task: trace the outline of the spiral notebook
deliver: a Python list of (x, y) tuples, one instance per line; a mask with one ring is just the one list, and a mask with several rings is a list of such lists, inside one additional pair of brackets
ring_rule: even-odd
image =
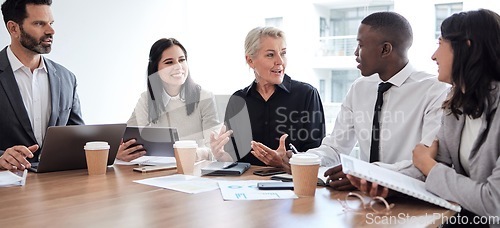
[(434, 204), (457, 212), (462, 211), (460, 206), (449, 202), (431, 193), (425, 189), (425, 183), (419, 180), (394, 171), (380, 167), (376, 165), (351, 157), (347, 155), (341, 154), (341, 161), (343, 168), (343, 172), (350, 175), (365, 179), (370, 182), (374, 182), (380, 185), (391, 189)]

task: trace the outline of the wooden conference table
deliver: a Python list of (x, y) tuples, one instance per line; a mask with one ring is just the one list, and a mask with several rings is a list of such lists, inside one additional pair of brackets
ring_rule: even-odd
[[(146, 173), (133, 172), (133, 166), (115, 165), (108, 168), (106, 175), (92, 176), (87, 175), (87, 170), (77, 170), (37, 174), (29, 172), (25, 186), (21, 186), (0, 188), (0, 227), (169, 227), (262, 227), (346, 227), (375, 226), (386, 227), (390, 226), (401, 227), (437, 227), (443, 217), (451, 217), (455, 212), (411, 198), (391, 198), (388, 202), (396, 204), (389, 216), (371, 216), (368, 220), (365, 214), (345, 212), (337, 199), (343, 199), (347, 193), (324, 187), (317, 188), (315, 197), (292, 199), (249, 201), (224, 201), (219, 190), (196, 194), (189, 194), (136, 183), (131, 181), (154, 177), (176, 174), (176, 169)], [(252, 171), (262, 167), (253, 167), (240, 177), (210, 177), (218, 179), (240, 180), (251, 179), (269, 179), (253, 175)]]

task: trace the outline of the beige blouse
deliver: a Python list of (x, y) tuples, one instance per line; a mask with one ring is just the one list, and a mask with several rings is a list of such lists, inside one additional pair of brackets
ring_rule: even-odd
[(192, 114), (188, 116), (186, 112), (186, 102), (178, 96), (172, 97), (168, 96), (164, 91), (165, 108), (166, 112), (162, 114), (156, 123), (149, 122), (148, 117), (148, 98), (147, 91), (142, 93), (130, 118), (127, 122), (127, 126), (147, 126), (170, 127), (176, 127), (178, 130), (180, 140), (195, 140), (198, 144), (199, 148), (197, 152), (197, 160), (207, 159), (210, 160), (214, 160), (210, 148), (210, 134), (214, 131), (218, 132), (221, 127), (216, 108), (214, 95), (212, 93), (202, 89), (200, 96), (200, 101)]

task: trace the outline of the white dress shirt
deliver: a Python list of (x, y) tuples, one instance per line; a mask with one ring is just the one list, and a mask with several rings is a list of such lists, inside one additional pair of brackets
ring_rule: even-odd
[[(422, 72), (415, 71), (409, 63), (403, 69), (386, 82), (394, 84), (384, 95), (384, 101), (380, 117), (380, 163), (391, 163), (401, 162), (405, 164), (411, 164), (412, 152), (417, 143), (431, 145), (440, 127), (442, 112), (441, 106), (449, 89), (447, 85), (438, 81), (435, 76)], [(374, 107), (377, 96), (378, 84), (382, 82), (380, 77), (376, 74), (369, 77), (363, 77), (356, 80), (352, 85), (342, 105), (334, 126), (333, 132), (328, 136), (324, 138), (320, 147), (306, 151), (322, 157), (322, 166), (332, 166), (340, 163), (339, 153), (349, 154), (358, 141), (360, 149), (360, 160), (369, 161)]]
[(39, 66), (32, 73), (29, 67), (24, 66), (8, 46), (7, 51), (7, 55), (20, 91), (24, 105), (28, 114), (35, 137), (38, 145), (42, 145), (46, 130), (47, 129), (50, 116), (51, 106), (51, 102), (49, 85), (48, 72), (42, 57)]

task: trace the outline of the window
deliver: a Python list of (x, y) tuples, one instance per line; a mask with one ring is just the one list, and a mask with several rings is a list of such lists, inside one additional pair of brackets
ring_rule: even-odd
[(359, 71), (357, 70), (332, 70), (331, 73), (332, 77), (331, 84), (331, 97), (330, 101), (333, 103), (341, 103), (349, 90), (351, 85), (359, 76)]
[(326, 81), (324, 79), (320, 79), (319, 84), (319, 91), (320, 97), (324, 98), (325, 96), (326, 90), (325, 92)]
[(385, 11), (393, 11), (393, 5), (384, 5), (380, 6), (374, 6), (338, 9), (331, 9), (330, 11), (329, 26), (326, 19), (320, 16), (320, 46), (321, 50), (318, 52), (325, 56), (348, 56), (353, 55), (353, 53), (357, 44), (356, 36), (359, 25), (362, 19), (366, 16), (374, 12)]
[(445, 19), (449, 16), (455, 13), (462, 11), (463, 7), (463, 2), (458, 2), (460, 3), (440, 4), (436, 4), (435, 7), (436, 17), (436, 21), (435, 28), (436, 26), (435, 33), (435, 37), (436, 39), (441, 35), (440, 28), (441, 25), (444, 20)]
[(273, 18), (265, 18), (265, 24), (266, 26), (270, 26), (278, 28), (281, 28), (283, 24), (283, 17), (275, 17)]
[(320, 37), (322, 37), (329, 36), (328, 31), (328, 25), (325, 18), (324, 17), (320, 17)]

